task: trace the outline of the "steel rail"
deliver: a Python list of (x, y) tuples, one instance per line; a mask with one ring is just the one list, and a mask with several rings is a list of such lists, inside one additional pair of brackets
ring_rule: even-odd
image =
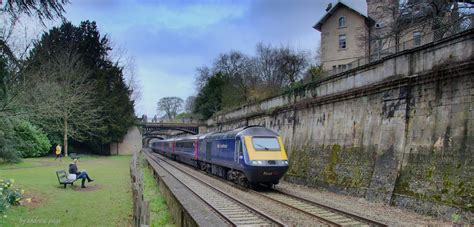
[[(274, 201), (291, 208), (305, 213), (310, 215), (316, 218), (329, 223), (338, 226), (359, 224), (350, 221), (349, 218), (362, 224), (367, 224), (371, 226), (387, 226), (387, 225), (364, 217), (329, 206), (297, 196), (286, 193), (276, 189), (270, 189), (274, 191), (269, 193), (277, 193), (280, 195), (301, 203), (300, 207), (290, 204), (289, 203), (270, 196), (265, 193), (254, 191), (253, 192), (258, 194), (270, 200)], [(322, 216), (310, 211), (314, 211), (316, 210), (321, 210), (321, 212), (327, 211), (332, 213), (323, 213), (325, 217), (320, 217)], [(328, 218), (332, 216), (332, 220)]]

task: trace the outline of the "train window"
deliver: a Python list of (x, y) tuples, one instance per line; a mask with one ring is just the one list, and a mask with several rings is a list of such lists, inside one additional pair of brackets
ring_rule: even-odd
[(277, 138), (273, 137), (253, 137), (252, 140), (253, 146), (255, 150), (258, 150), (263, 151), (261, 150), (268, 151), (272, 150), (274, 151), (278, 151), (280, 150), (280, 146), (278, 141)]
[(176, 145), (177, 148), (182, 148), (193, 149), (194, 147), (194, 143), (192, 142), (177, 142)]

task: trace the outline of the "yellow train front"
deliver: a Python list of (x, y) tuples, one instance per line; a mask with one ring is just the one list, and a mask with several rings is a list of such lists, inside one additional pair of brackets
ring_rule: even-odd
[(281, 137), (275, 132), (262, 126), (251, 126), (226, 132), (212, 133), (199, 137), (198, 142), (199, 146), (198, 153), (198, 165), (204, 170), (227, 179), (243, 186), (248, 186), (258, 184), (264, 184), (270, 186), (278, 183), (288, 169), (288, 159)]

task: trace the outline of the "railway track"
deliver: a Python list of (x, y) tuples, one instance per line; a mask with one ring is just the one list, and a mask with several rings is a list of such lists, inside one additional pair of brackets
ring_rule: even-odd
[(341, 226), (387, 226), (386, 224), (380, 223), (360, 216), (337, 209), (323, 204), (312, 201), (296, 196), (285, 193), (280, 191), (276, 189), (271, 189), (267, 192), (252, 191), (269, 200), (271, 200), (293, 209), (300, 211), (316, 218), (330, 225)]
[(238, 199), (199, 179), (171, 164), (165, 159), (156, 154), (152, 154), (148, 152), (144, 152), (149, 162), (156, 171), (156, 164), (166, 171), (180, 182), (196, 196), (199, 198), (232, 225), (235, 226), (284, 226), (283, 223), (256, 209), (246, 205)]

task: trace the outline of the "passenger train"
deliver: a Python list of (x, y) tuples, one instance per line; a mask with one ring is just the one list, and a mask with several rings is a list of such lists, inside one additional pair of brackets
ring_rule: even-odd
[(160, 153), (173, 159), (193, 166), (207, 172), (221, 177), (234, 182), (245, 187), (249, 187), (259, 184), (270, 186), (277, 184), (288, 168), (288, 158), (281, 137), (275, 132), (262, 126), (250, 126), (225, 132), (218, 132), (179, 138), (167, 139), (153, 142), (150, 146), (154, 152)]

